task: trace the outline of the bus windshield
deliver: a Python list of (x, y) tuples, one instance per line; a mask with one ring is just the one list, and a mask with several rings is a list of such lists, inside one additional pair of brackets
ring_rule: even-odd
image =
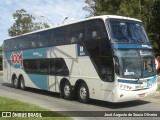
[(137, 21), (125, 20), (116, 20), (110, 19), (109, 25), (111, 38), (111, 42), (114, 43), (147, 43), (149, 42), (144, 29), (142, 23)]
[(114, 50), (114, 53), (116, 57), (116, 61), (117, 61), (119, 65), (118, 64), (118, 69), (119, 69), (118, 73), (120, 77), (129, 78), (136, 78), (136, 79), (148, 77), (152, 76), (156, 74), (155, 65), (154, 57), (152, 51), (148, 50), (142, 50), (128, 49), (126, 49), (121, 50)]

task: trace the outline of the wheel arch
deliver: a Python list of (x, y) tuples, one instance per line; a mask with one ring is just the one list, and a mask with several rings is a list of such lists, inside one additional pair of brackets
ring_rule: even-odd
[(24, 78), (22, 74), (21, 73), (18, 77), (18, 81), (19, 80), (22, 78)]
[(13, 81), (16, 77), (17, 79), (17, 75), (14, 73), (13, 72), (11, 80)]

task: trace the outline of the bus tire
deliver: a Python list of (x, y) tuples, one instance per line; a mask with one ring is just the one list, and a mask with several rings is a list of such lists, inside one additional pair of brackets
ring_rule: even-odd
[(13, 87), (18, 89), (19, 87), (19, 82), (16, 76), (14, 76), (12, 80), (12, 85)]
[(89, 101), (89, 91), (87, 86), (86, 83), (85, 84), (84, 82), (80, 84), (78, 88), (78, 98), (80, 102), (84, 103), (88, 103)]
[(71, 100), (73, 97), (73, 93), (70, 82), (68, 81), (66, 81), (63, 86), (63, 98), (69, 100)]
[(23, 77), (24, 76), (20, 77), (20, 88), (21, 90), (25, 90), (25, 82)]

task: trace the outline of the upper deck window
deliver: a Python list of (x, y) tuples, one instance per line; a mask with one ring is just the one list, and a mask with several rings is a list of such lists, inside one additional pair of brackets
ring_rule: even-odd
[(114, 20), (112, 18), (109, 22), (110, 33), (111, 37), (111, 41), (114, 43), (147, 43), (149, 42), (144, 29), (142, 23), (137, 21), (125, 20)]

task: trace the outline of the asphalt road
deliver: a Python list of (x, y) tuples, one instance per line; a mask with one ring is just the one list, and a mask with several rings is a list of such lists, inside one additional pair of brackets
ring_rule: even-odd
[[(35, 104), (45, 108), (47, 108), (53, 111), (70, 111), (68, 112), (64, 112), (64, 114), (71, 116), (78, 115), (82, 113), (81, 111), (126, 111), (160, 111), (160, 96), (158, 92), (155, 97), (147, 99), (141, 100), (137, 100), (135, 101), (122, 103), (114, 104), (107, 102), (100, 101), (96, 100), (91, 100), (91, 102), (90, 104), (86, 104), (80, 103), (76, 100), (71, 101), (65, 100), (60, 98), (58, 94), (53, 93), (35, 89), (27, 88), (27, 90), (25, 91), (13, 88), (8, 84), (7, 83), (3, 83), (2, 78), (1, 76), (0, 79), (0, 96), (4, 96), (10, 98), (16, 99), (27, 102)], [(122, 119), (122, 120), (126, 119), (127, 120), (133, 120), (138, 119), (136, 120), (141, 120), (146, 119), (144, 120), (149, 120), (160, 119), (157, 117), (120, 117), (122, 118), (116, 117), (82, 117), (78, 116), (80, 117), (74, 117), (74, 119), (90, 120), (104, 120), (109, 119), (118, 120)], [(78, 111), (76, 112), (71, 112), (73, 111)], [(94, 113), (90, 113), (93, 114), (97, 112), (95, 112)]]

